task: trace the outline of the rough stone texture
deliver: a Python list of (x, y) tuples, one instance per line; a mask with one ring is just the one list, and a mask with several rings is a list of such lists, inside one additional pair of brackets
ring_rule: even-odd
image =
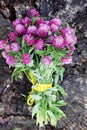
[[(67, 66), (65, 66), (66, 70), (64, 76), (64, 80), (62, 83), (62, 85), (67, 93), (67, 95), (65, 99), (68, 104), (63, 109), (68, 117), (65, 119), (61, 119), (58, 123), (57, 127), (55, 128), (49, 125), (48, 125), (43, 128), (39, 129), (39, 128), (35, 126), (35, 120), (31, 120), (31, 113), (30, 108), (26, 105), (25, 100), (20, 94), (20, 93), (24, 93), (25, 94), (30, 90), (29, 86), (31, 85), (25, 77), (23, 81), (19, 81), (12, 83), (11, 82), (11, 74), (12, 72), (5, 63), (4, 60), (0, 54), (0, 130), (14, 130), (14, 128), (19, 128), (16, 130), (87, 130), (87, 0), (58, 0), (48, 0), (48, 3), (46, 0), (42, 0), (42, 3), (39, 3), (40, 7), (38, 5), (41, 15), (47, 17), (47, 18), (54, 17), (59, 17), (66, 22), (70, 23), (71, 27), (76, 26), (77, 28), (76, 35), (77, 33), (78, 40), (78, 44), (76, 45), (76, 49), (73, 56), (73, 63)], [(0, 39), (2, 39), (6, 38), (8, 32), (8, 28), (10, 24), (8, 20), (2, 18), (1, 14), (0, 16)], [(24, 6), (24, 4), (19, 4), (21, 5), (15, 6), (16, 12), (19, 10), (19, 7), (24, 10), (25, 10), (30, 6)], [(17, 17), (21, 13), (16, 13)]]

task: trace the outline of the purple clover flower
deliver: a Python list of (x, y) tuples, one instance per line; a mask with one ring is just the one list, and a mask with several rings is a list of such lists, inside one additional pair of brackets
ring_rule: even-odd
[(58, 30), (58, 26), (57, 25), (53, 23), (54, 24), (50, 24), (52, 25), (50, 26), (53, 33), (54, 33)]
[(0, 49), (5, 49), (6, 43), (6, 41), (4, 40), (0, 40)]
[(11, 50), (14, 52), (19, 52), (20, 48), (19, 44), (15, 42), (13, 43), (11, 43)]
[(47, 20), (46, 22), (45, 20), (45, 24), (50, 25), (50, 22)]
[(16, 61), (15, 57), (10, 56), (10, 58), (9, 56), (6, 60), (6, 63), (11, 66), (15, 66), (16, 65)]
[(52, 44), (53, 42), (54, 36), (52, 35), (50, 35), (47, 40), (46, 42), (49, 44)]
[(35, 28), (37, 27), (33, 25), (28, 27), (26, 32), (27, 34), (31, 34), (35, 33), (37, 28)]
[(61, 24), (62, 23), (60, 19), (54, 18), (55, 19), (51, 19), (49, 23), (52, 24), (54, 24), (58, 26), (58, 28)]
[(54, 37), (53, 41), (52, 45), (53, 43), (53, 46), (59, 49), (63, 48), (65, 46), (64, 43), (64, 38), (60, 35), (61, 36)]
[(43, 56), (45, 57), (41, 57), (43, 58), (41, 59), (43, 64), (46, 66), (49, 66), (51, 63), (51, 57), (49, 56)]
[(17, 33), (15, 32), (11, 32), (8, 34), (8, 38), (10, 42), (15, 42), (15, 41), (17, 38)]
[(46, 24), (40, 24), (40, 26), (37, 30), (36, 34), (41, 37), (46, 37), (47, 36), (49, 31), (50, 31), (50, 27)]
[(3, 58), (8, 59), (10, 57), (8, 53), (9, 52), (3, 51), (2, 54)]
[(35, 44), (35, 40), (34, 37), (30, 34), (28, 34), (30, 35), (26, 34), (23, 36), (25, 43), (29, 46), (30, 46)]
[(65, 42), (67, 45), (73, 42), (73, 36), (71, 34), (67, 34), (64, 36)]
[(68, 64), (72, 63), (72, 55), (68, 54), (67, 53), (67, 57), (63, 57), (61, 58), (61, 62), (63, 62), (63, 64)]
[(12, 24), (13, 26), (15, 28), (17, 24), (22, 24), (22, 20), (19, 18), (18, 17), (15, 21), (14, 20)]
[(15, 28), (16, 32), (20, 35), (22, 35), (26, 33), (26, 29), (24, 25), (20, 24), (17, 24)]
[(72, 35), (74, 30), (72, 29), (74, 28), (66, 27), (64, 28), (63, 28), (60, 30), (61, 34), (65, 37), (67, 35)]
[(38, 26), (43, 23), (46, 22), (41, 18), (37, 18), (36, 21), (36, 26)]
[(27, 65), (28, 63), (29, 65), (29, 63), (31, 59), (30, 60), (30, 55), (26, 53), (24, 53), (23, 55), (22, 53), (21, 59), (22, 57), (22, 62)]
[(22, 19), (22, 22), (25, 26), (30, 24), (31, 23), (31, 19), (29, 17), (24, 17), (26, 18)]
[(31, 17), (29, 16), (38, 17), (39, 16), (39, 12), (34, 9), (31, 9), (27, 11), (27, 16), (28, 16)]
[(73, 36), (73, 44), (76, 44), (77, 42), (77, 37), (75, 36)]
[(11, 45), (9, 43), (6, 47), (5, 45), (5, 51), (8, 51), (6, 52), (11, 51)]
[(68, 44), (68, 48), (70, 52), (74, 52), (75, 48), (73, 44)]
[(43, 50), (44, 46), (44, 40), (42, 39), (38, 39), (37, 41), (36, 39), (35, 49), (39, 50)]

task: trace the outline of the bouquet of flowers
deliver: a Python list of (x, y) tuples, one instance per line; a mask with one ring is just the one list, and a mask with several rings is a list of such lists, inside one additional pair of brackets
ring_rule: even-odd
[(62, 24), (61, 20), (56, 18), (50, 19), (52, 20), (47, 21), (40, 17), (38, 12), (34, 9), (31, 9), (27, 11), (26, 17), (22, 18), (17, 18), (12, 24), (13, 27), (12, 30), (8, 35), (8, 36), (7, 40), (0, 40), (0, 49), (2, 49), (2, 56), (5, 58), (6, 62), (10, 67), (14, 67), (14, 70), (12, 74), (12, 79), (16, 80), (23, 77), (23, 75), (26, 75), (29, 81), (32, 83), (31, 90), (26, 96), (26, 101), (28, 105), (32, 107), (32, 118), (36, 116), (36, 124), (40, 126), (40, 127), (45, 125), (46, 124), (50, 123), (51, 125), (56, 126), (57, 122), (61, 117), (65, 117), (65, 115), (63, 111), (62, 111), (60, 107), (67, 105), (66, 104), (62, 98), (61, 96), (65, 96), (66, 94), (63, 88), (59, 85), (58, 86), (58, 81), (63, 79), (64, 67), (62, 67), (66, 64), (70, 64), (72, 61), (72, 55), (75, 49), (74, 46), (77, 42), (77, 38), (75, 35), (75, 29), (71, 28), (68, 24)]

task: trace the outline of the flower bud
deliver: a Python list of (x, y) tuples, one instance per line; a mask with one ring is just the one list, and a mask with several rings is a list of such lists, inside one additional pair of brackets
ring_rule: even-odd
[(14, 20), (12, 24), (13, 26), (15, 28), (17, 24), (22, 24), (22, 20), (19, 18), (18, 17), (15, 21)]
[(15, 28), (16, 32), (20, 35), (22, 35), (26, 33), (26, 29), (24, 25), (20, 24), (17, 24)]
[(29, 17), (24, 17), (26, 18), (22, 19), (22, 22), (25, 26), (30, 24), (31, 23), (31, 19)]
[(44, 24), (40, 25), (40, 26), (37, 30), (36, 34), (41, 37), (46, 37), (47, 36), (49, 31), (50, 31), (50, 27), (46, 24)]
[(11, 32), (8, 34), (8, 38), (10, 42), (15, 42), (15, 41), (17, 38), (17, 33), (15, 32)]
[(58, 28), (61, 24), (62, 23), (60, 19), (55, 18), (49, 21), (51, 22), (49, 22), (51, 25), (54, 24), (58, 26)]
[(33, 36), (30, 34), (31, 35), (25, 34), (23, 38), (24, 38), (25, 43), (29, 46), (34, 45), (35, 44), (35, 40)]
[(68, 64), (72, 63), (72, 56), (69, 54), (67, 54), (67, 57), (63, 57), (61, 58), (61, 62), (63, 62), (63, 64)]
[(10, 56), (10, 57), (6, 59), (6, 63), (11, 66), (15, 66), (16, 62), (16, 61), (15, 57)]
[(49, 66), (51, 62), (51, 60), (50, 56), (46, 56), (42, 57), (42, 62), (45, 66)]
[(6, 47), (5, 45), (5, 51), (10, 51), (11, 49), (11, 45), (9, 43)]
[(43, 23), (46, 22), (41, 18), (37, 18), (36, 21), (36, 25), (38, 26)]
[(31, 9), (27, 11), (27, 16), (31, 17), (30, 16), (36, 17), (39, 16), (39, 12), (34, 9)]
[(11, 50), (14, 52), (19, 52), (20, 48), (19, 44), (17, 43), (11, 43)]
[(6, 41), (4, 40), (0, 40), (0, 49), (5, 49), (6, 43)]
[(10, 57), (8, 53), (5, 51), (3, 51), (2, 54), (3, 58), (7, 59), (8, 58)]
[(29, 65), (30, 59), (30, 55), (26, 53), (24, 53), (23, 55), (22, 53), (21, 59), (22, 57), (22, 62), (27, 65), (28, 63)]
[(51, 29), (54, 34), (58, 29), (58, 26), (53, 23), (52, 25), (51, 23)]
[(64, 46), (64, 38), (60, 35), (61, 36), (54, 37), (53, 41), (52, 45), (53, 43), (53, 46), (59, 49), (63, 48)]
[(72, 35), (74, 30), (72, 29), (74, 28), (66, 27), (64, 28), (63, 28), (60, 30), (61, 34), (65, 37), (67, 35)]
[(26, 33), (28, 34), (32, 34), (36, 32), (36, 26), (32, 25), (33, 26), (29, 26), (27, 29)]
[(39, 50), (43, 50), (44, 46), (44, 41), (41, 39), (37, 40), (36, 39), (35, 49)]

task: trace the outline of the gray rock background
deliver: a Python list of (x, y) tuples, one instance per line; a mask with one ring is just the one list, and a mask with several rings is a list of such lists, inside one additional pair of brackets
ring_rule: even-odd
[[(62, 21), (67, 22), (73, 27), (76, 26), (77, 30), (76, 29), (76, 34), (78, 38), (78, 42), (76, 45), (76, 49), (73, 56), (73, 63), (67, 66), (65, 66), (66, 70), (64, 74), (64, 79), (62, 83), (62, 85), (67, 93), (67, 95), (65, 99), (66, 100), (68, 104), (67, 106), (63, 108), (67, 116), (67, 118), (65, 119), (61, 119), (58, 123), (57, 127), (55, 128), (49, 125), (44, 127), (45, 128), (41, 128), (41, 130), (87, 130), (87, 0), (36, 0), (36, 2), (33, 6), (34, 6), (39, 10), (41, 15), (49, 19), (52, 17), (57, 17), (62, 19)], [(22, 81), (11, 83), (11, 76), (12, 70), (9, 70), (8, 66), (5, 64), (4, 60), (0, 54), (0, 130), (14, 130), (14, 128), (18, 128), (18, 130), (40, 130), (39, 128), (35, 126), (35, 121), (31, 119), (31, 114), (29, 110), (28, 112), (28, 107), (25, 102), (24, 98), (19, 94), (23, 92), (26, 94), (29, 89), (29, 84), (26, 78), (21, 82)], [(1, 14), (0, 17), (0, 39), (2, 39), (6, 38), (10, 25), (10, 21), (6, 19), (5, 20)], [(21, 17), (21, 14), (27, 9), (31, 7), (31, 4), (28, 0), (27, 3), (22, 1), (18, 3), (18, 6), (15, 2), (16, 17)]]

